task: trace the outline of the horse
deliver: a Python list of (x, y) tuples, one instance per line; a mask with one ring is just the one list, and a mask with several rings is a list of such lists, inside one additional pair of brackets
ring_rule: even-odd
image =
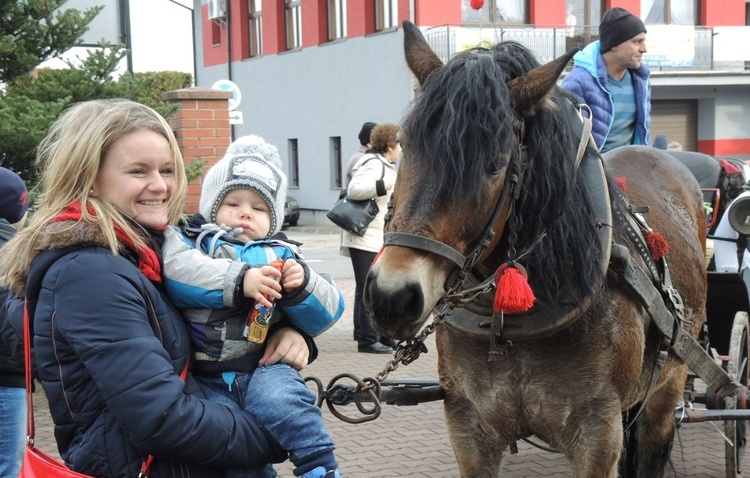
[[(446, 423), (461, 476), (475, 478), (499, 476), (506, 451), (515, 451), (518, 440), (535, 436), (568, 458), (575, 478), (616, 477), (625, 428), (637, 438), (633, 474), (651, 478), (664, 475), (675, 432), (673, 413), (686, 385), (687, 367), (671, 350), (664, 352), (662, 336), (647, 325), (642, 306), (609, 267), (615, 252), (625, 250), (633, 263), (646, 270), (649, 259), (639, 253), (643, 243), (628, 216), (632, 208), (668, 246), (667, 260), (673, 288), (683, 298), (685, 333), (697, 338), (703, 320), (706, 294), (705, 250), (705, 216), (700, 188), (690, 172), (666, 153), (647, 146), (625, 146), (611, 151), (605, 164), (584, 131), (576, 99), (555, 84), (575, 50), (542, 66), (530, 51), (514, 41), (463, 51), (444, 64), (412, 23), (403, 22), (405, 62), (419, 84), (418, 93), (402, 121), (400, 137), (403, 152), (384, 230), (385, 244), (367, 274), (364, 303), (378, 332), (409, 344), (432, 316), (435, 322), (439, 382), (443, 388)], [(516, 289), (495, 293), (508, 270), (513, 268), (516, 286), (529, 295), (497, 312), (494, 305)], [(668, 357), (658, 373), (656, 363), (659, 356)]]

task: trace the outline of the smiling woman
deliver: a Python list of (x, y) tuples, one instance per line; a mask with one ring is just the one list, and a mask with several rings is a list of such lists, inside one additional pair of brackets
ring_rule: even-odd
[(145, 226), (155, 228), (162, 227), (168, 223), (168, 205), (174, 183), (175, 166), (167, 139), (163, 135), (143, 128), (126, 135), (115, 142), (105, 156), (92, 188), (92, 196), (109, 202), (126, 215)]
[[(206, 400), (190, 373), (184, 383), (180, 376), (190, 359), (190, 341), (184, 320), (164, 292), (161, 255), (165, 228), (182, 217), (186, 184), (183, 161), (173, 133), (166, 121), (152, 109), (129, 100), (97, 100), (72, 105), (59, 117), (39, 147), (41, 201), (29, 225), (5, 246), (0, 261), (0, 284), (19, 296), (26, 294), (38, 376), (50, 404), (59, 453), (69, 468), (94, 477), (138, 476), (144, 456), (154, 455), (150, 477), (178, 476), (207, 477), (223, 476), (223, 469), (259, 467), (286, 457), (251, 414)], [(288, 360), (287, 354), (299, 355), (308, 346), (298, 332), (283, 328), (270, 337), (267, 352)], [(22, 322), (22, 313), (9, 318), (15, 323)]]

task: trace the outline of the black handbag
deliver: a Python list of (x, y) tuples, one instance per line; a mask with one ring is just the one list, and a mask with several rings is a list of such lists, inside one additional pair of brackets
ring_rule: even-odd
[[(327, 214), (328, 219), (338, 226), (347, 231), (362, 237), (370, 223), (371, 223), (380, 211), (375, 198), (367, 200), (353, 200), (348, 197), (345, 189), (341, 191), (339, 198)], [(384, 178), (384, 166), (381, 161), (382, 172), (380, 180)], [(380, 160), (376, 157), (366, 160), (363, 165), (372, 159)]]

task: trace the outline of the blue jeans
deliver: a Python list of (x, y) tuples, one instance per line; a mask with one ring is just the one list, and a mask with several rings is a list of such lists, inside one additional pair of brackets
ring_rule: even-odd
[(25, 450), (26, 434), (26, 390), (22, 388), (0, 387), (0, 477), (17, 477), (20, 471)]
[[(230, 373), (216, 377), (197, 377), (202, 390), (207, 399), (224, 404), (234, 409), (240, 408), (252, 414), (289, 455), (292, 462), (296, 467), (294, 473), (297, 477), (320, 466), (328, 470), (337, 469), (337, 464), (333, 456), (334, 444), (324, 426), (321, 411), (315, 404), (315, 394), (307, 388), (299, 372), (288, 365), (280, 363), (268, 366), (259, 366), (253, 373)], [(271, 464), (260, 469), (244, 470), (233, 470), (226, 475), (233, 478), (272, 478), (277, 476)]]

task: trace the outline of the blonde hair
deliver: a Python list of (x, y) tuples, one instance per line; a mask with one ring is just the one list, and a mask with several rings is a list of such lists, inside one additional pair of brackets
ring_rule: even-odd
[[(120, 245), (114, 229), (119, 226), (139, 248), (144, 245), (143, 241), (123, 214), (109, 202), (91, 196), (91, 191), (103, 161), (113, 144), (128, 134), (141, 130), (153, 131), (167, 139), (174, 164), (174, 183), (169, 200), (168, 221), (173, 224), (179, 220), (183, 212), (187, 184), (182, 156), (170, 126), (156, 111), (144, 105), (125, 99), (110, 99), (83, 102), (72, 105), (61, 114), (37, 148), (36, 166), (41, 173), (41, 181), (37, 187), (41, 198), (36, 211), (28, 224), (15, 235), (6, 245), (0, 258), (0, 285), (13, 288), (16, 293), (26, 279), (30, 264), (39, 251), (36, 244), (46, 225), (75, 201), (80, 201), (82, 208), (82, 219), (99, 227), (111, 251), (118, 255)], [(88, 213), (89, 206), (96, 214)]]

